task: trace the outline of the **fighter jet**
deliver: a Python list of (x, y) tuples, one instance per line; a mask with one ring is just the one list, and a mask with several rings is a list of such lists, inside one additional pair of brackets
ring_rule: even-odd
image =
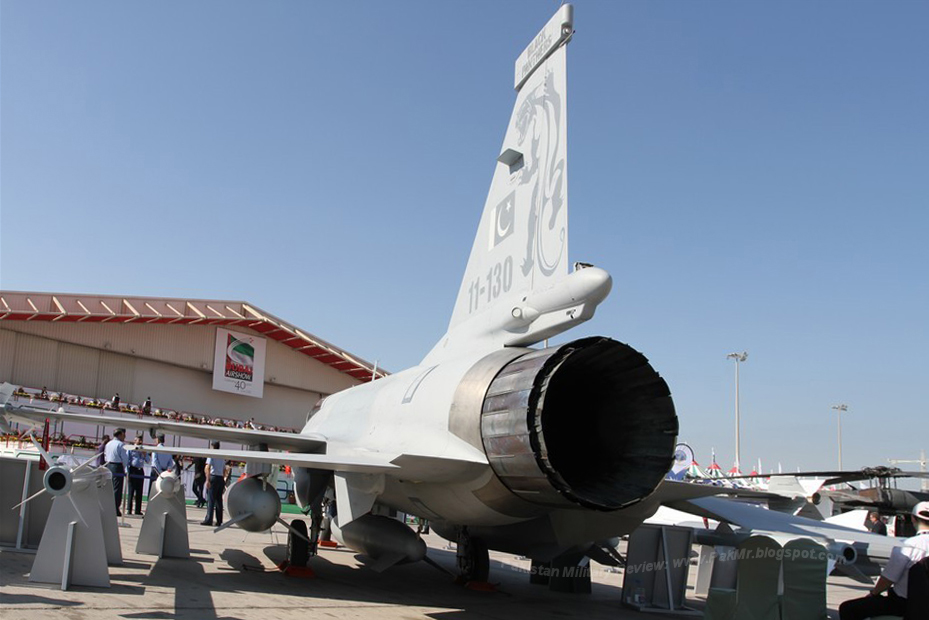
[[(437, 533), (458, 544), (458, 567), (466, 580), (487, 581), (489, 548), (524, 555), (539, 563), (577, 562), (604, 545), (599, 542), (631, 532), (664, 501), (689, 499), (720, 492), (714, 488), (662, 481), (671, 464), (679, 425), (669, 388), (643, 355), (628, 345), (606, 337), (589, 337), (550, 347), (546, 341), (588, 320), (611, 290), (612, 278), (604, 269), (578, 262), (569, 271), (566, 127), (566, 49), (574, 34), (573, 7), (564, 4), (518, 57), (514, 72), (515, 102), (447, 331), (417, 366), (328, 396), (312, 409), (300, 434), (196, 426), (153, 420), (119, 420), (126, 426), (253, 446), (250, 451), (167, 448), (161, 450), (188, 456), (217, 456), (250, 464), (289, 465), (294, 470), (296, 499), (314, 515), (310, 533), (298, 520), (291, 543), (316, 542), (323, 499), (328, 489), (336, 498), (332, 532), (343, 544), (372, 558), (377, 569), (425, 557), (425, 545), (414, 531), (386, 515), (401, 512), (427, 519)], [(280, 520), (280, 503), (271, 484), (265, 484), (258, 469), (229, 490), (230, 522), (250, 531), (264, 531)], [(114, 419), (63, 413), (41, 413), (41, 417), (112, 424)], [(40, 417), (35, 412), (5, 404), (6, 420)]]

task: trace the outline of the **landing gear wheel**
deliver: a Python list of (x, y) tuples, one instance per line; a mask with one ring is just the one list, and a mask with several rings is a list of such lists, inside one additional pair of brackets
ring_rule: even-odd
[(306, 523), (302, 520), (294, 519), (291, 523), (288, 530), (287, 549), (287, 559), (290, 566), (301, 567), (306, 567), (309, 559), (309, 547)]
[(468, 534), (466, 529), (462, 529), (458, 539), (457, 561), (460, 579), (466, 583), (472, 582), (485, 583), (489, 578), (489, 553), (486, 544), (479, 540), (473, 538)]

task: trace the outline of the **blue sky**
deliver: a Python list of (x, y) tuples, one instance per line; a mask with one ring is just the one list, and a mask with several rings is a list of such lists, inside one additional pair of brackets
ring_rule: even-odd
[[(0, 286), (5, 289), (246, 300), (394, 372), (418, 362), (445, 330), (513, 103), (512, 62), (560, 4), (554, 1), (78, 3), (5, 0), (0, 7)], [(926, 399), (929, 302), (929, 37), (929, 4), (922, 2), (612, 2), (576, 1), (576, 36), (568, 48), (570, 259), (592, 262), (612, 272), (615, 288), (594, 319), (567, 336), (608, 335), (642, 350), (667, 380), (676, 399), (682, 432), (705, 465), (714, 446), (725, 467), (733, 460), (733, 366), (726, 353), (748, 350), (742, 370), (742, 462), (762, 459), (764, 467), (832, 468), (836, 463), (834, 403), (848, 403), (843, 432), (845, 465), (857, 467), (929, 451), (929, 406)]]

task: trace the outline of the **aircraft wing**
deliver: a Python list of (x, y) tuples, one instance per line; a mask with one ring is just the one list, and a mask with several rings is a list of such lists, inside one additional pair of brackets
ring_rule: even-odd
[(308, 435), (285, 432), (268, 431), (172, 421), (156, 418), (120, 417), (116, 414), (110, 415), (81, 414), (23, 406), (16, 406), (6, 403), (2, 410), (2, 416), (7, 422), (11, 421), (24, 422), (28, 424), (39, 425), (46, 419), (105, 426), (110, 428), (121, 427), (149, 432), (153, 436), (160, 432), (169, 435), (185, 436), (238, 444), (253, 445), (266, 444), (269, 449), (288, 450), (303, 452), (320, 452), (325, 450), (326, 438), (320, 435)]
[(291, 466), (327, 470), (339, 473), (368, 474), (383, 474), (416, 482), (429, 482), (446, 481), (461, 477), (471, 477), (487, 465), (484, 461), (409, 454), (389, 455), (380, 453), (356, 452), (345, 454), (329, 454), (207, 449), (144, 446), (141, 451), (193, 457), (219, 457), (227, 460)]
[(672, 503), (698, 498), (725, 495), (762, 500), (780, 497), (778, 495), (762, 491), (741, 488), (707, 485), (676, 481), (664, 479), (650, 498), (658, 501), (663, 505), (674, 507)]

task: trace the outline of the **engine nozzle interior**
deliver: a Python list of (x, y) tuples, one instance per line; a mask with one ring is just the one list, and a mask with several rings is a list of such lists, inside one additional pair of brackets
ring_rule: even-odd
[(603, 510), (616, 510), (637, 502), (651, 494), (671, 467), (678, 423), (668, 386), (642, 354), (622, 343), (605, 338), (587, 338), (561, 346), (530, 352), (506, 364), (493, 380), (484, 399), (482, 411), (482, 436), (491, 466), (502, 482), (513, 492), (527, 501), (552, 505), (578, 505)]

